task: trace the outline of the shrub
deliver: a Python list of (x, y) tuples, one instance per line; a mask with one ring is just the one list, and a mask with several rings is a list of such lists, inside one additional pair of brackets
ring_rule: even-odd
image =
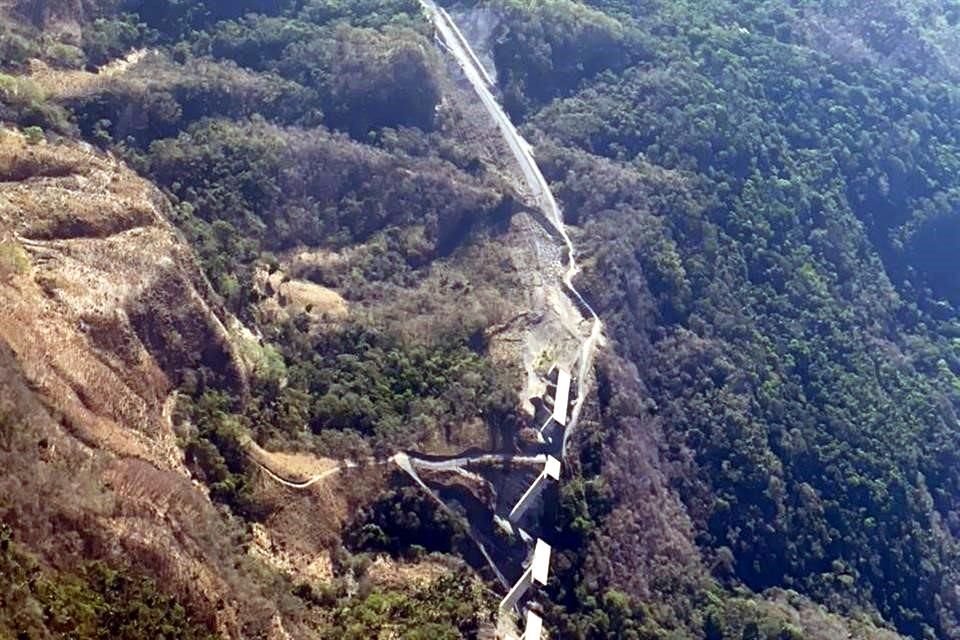
[(55, 571), (43, 566), (14, 542), (8, 529), (0, 526), (0, 636), (7, 637), (7, 632), (16, 630), (17, 638), (67, 637), (79, 640), (134, 640), (140, 638), (165, 638), (169, 640), (212, 640), (215, 636), (204, 626), (192, 618), (182, 605), (162, 592), (158, 584), (148, 578), (98, 562), (86, 564), (71, 571)]
[(107, 19), (103, 18), (95, 20), (92, 26), (84, 31), (83, 38), (83, 49), (90, 63), (96, 65), (101, 65), (124, 54), (135, 47), (144, 45), (152, 40), (155, 36), (146, 26), (138, 20), (136, 14), (126, 14), (116, 18)]
[(30, 263), (29, 257), (20, 245), (11, 241), (0, 242), (0, 281), (6, 280), (14, 276), (23, 274), (29, 269)]
[(36, 126), (29, 126), (24, 129), (23, 133), (26, 139), (27, 143), (33, 145), (38, 144), (45, 139), (43, 128)]
[(369, 638), (398, 638), (402, 640), (459, 640), (463, 638), (476, 638), (483, 627), (489, 627), (493, 621), (496, 604), (493, 594), (464, 572), (442, 578), (427, 585), (407, 591), (391, 590), (374, 590), (363, 597), (355, 598), (336, 607), (330, 624), (321, 629), (320, 636), (323, 640), (365, 640)]
[(18, 77), (0, 73), (0, 121), (8, 121), (23, 127), (41, 127), (63, 133), (68, 133), (71, 129), (68, 112), (62, 107), (47, 101), (47, 96), (39, 86), (28, 78)]

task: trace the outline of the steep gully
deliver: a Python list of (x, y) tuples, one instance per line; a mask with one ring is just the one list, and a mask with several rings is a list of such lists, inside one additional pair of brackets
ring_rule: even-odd
[[(560, 425), (563, 437), (543, 442), (545, 451), (539, 455), (521, 456), (494, 453), (438, 459), (402, 452), (388, 458), (346, 462), (302, 482), (293, 482), (283, 478), (257, 460), (259, 467), (274, 480), (294, 489), (305, 489), (344, 470), (364, 465), (396, 464), (446, 512), (455, 517), (466, 519), (468, 533), (499, 580), (510, 592), (502, 607), (502, 615), (508, 616), (535, 577), (531, 566), (516, 583), (505, 576), (501, 565), (486, 547), (474, 524), (452, 509), (420, 476), (418, 471), (451, 471), (467, 476), (476, 476), (466, 469), (470, 465), (503, 463), (518, 466), (549, 466), (552, 458), (565, 459), (570, 439), (577, 427), (584, 404), (589, 392), (590, 375), (596, 351), (602, 340), (603, 325), (598, 316), (574, 285), (574, 280), (580, 271), (574, 245), (565, 227), (561, 210), (533, 155), (531, 146), (520, 134), (492, 93), (494, 84), (465, 37), (449, 14), (431, 0), (419, 0), (424, 12), (435, 28), (437, 41), (456, 61), (490, 117), (494, 121), (520, 169), (531, 205), (540, 211), (551, 228), (545, 231), (558, 237), (565, 249), (566, 255), (562, 283), (573, 306), (556, 305), (553, 310), (561, 317), (561, 324), (581, 343), (572, 361), (578, 365), (575, 377), (575, 398), (565, 425)], [(539, 637), (539, 617), (528, 612), (527, 629), (523, 639)], [(579, 312), (587, 312), (591, 328), (586, 335), (576, 330), (585, 320)], [(533, 540), (517, 527), (515, 531), (527, 545)], [(537, 554), (546, 546), (537, 540)], [(540, 483), (546, 476), (546, 470), (534, 483)], [(535, 556), (529, 564), (538, 562)], [(542, 574), (538, 581), (546, 581)]]

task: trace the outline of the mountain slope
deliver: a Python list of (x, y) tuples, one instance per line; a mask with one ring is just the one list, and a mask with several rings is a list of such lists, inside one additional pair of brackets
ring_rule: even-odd
[[(84, 555), (117, 564), (121, 550), (137, 549), (128, 565), (180, 598), (202, 629), (232, 637), (477, 637), (488, 630), (494, 597), (459, 560), (422, 557), (430, 550), (476, 560), (458, 512), (497, 501), (491, 484), (468, 473), (426, 474), (451, 505), (452, 517), (389, 463), (397, 449), (439, 456), (470, 450), (522, 451), (537, 440), (524, 385), (559, 358), (548, 286), (562, 270), (562, 249), (527, 205), (508, 150), (412, 0), (128, 2), (14, 2), (1, 34), (0, 118), (19, 130), (0, 141), (0, 338), (3, 344), (9, 495), (2, 514), (16, 547), (39, 555), (49, 576), (64, 571), (95, 585)], [(607, 341), (561, 486), (548, 492), (537, 530), (555, 548), (544, 613), (553, 638), (953, 638), (960, 634), (958, 467), (960, 384), (960, 303), (956, 274), (960, 145), (955, 55), (957, 12), (944, 2), (484, 0), (446, 3), (457, 21), (473, 25), (482, 58), (496, 65), (497, 95), (530, 141), (562, 208), (583, 269), (576, 284), (603, 319)], [(63, 521), (73, 533), (67, 549), (50, 548), (41, 535)], [(397, 563), (396, 580), (383, 580), (382, 564)]]
[(156, 189), (113, 160), (78, 144), (35, 145), (17, 133), (3, 129), (0, 147), (0, 226), (3, 230), (2, 331), (5, 382), (2, 414), (5, 428), (3, 521), (14, 525), (15, 538), (55, 566), (70, 567), (72, 562), (99, 559), (149, 573), (189, 601), (196, 616), (214, 622), (221, 633), (238, 633), (241, 625), (235, 604), (217, 611), (217, 602), (242, 585), (234, 571), (218, 569), (225, 556), (212, 541), (229, 533), (204, 494), (191, 483), (171, 421), (169, 397), (185, 364), (197, 360), (229, 379), (242, 394), (246, 377), (210, 292), (188, 248), (166, 220), (163, 201)]

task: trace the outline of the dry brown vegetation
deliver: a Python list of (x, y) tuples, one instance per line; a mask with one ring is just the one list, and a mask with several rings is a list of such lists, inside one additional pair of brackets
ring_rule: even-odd
[(151, 52), (144, 49), (139, 49), (95, 71), (80, 69), (60, 69), (51, 67), (43, 61), (35, 59), (30, 61), (28, 78), (48, 96), (57, 100), (67, 100), (107, 89), (110, 81), (123, 75), (145, 59)]
[(160, 581), (225, 637), (253, 637), (266, 632), (279, 608), (286, 629), (299, 628), (282, 598), (264, 597), (277, 578), (256, 557), (244, 558), (237, 544), (245, 535), (212, 505), (204, 490), (188, 478), (181, 449), (163, 407), (185, 366), (202, 362), (234, 381), (242, 394), (244, 377), (219, 311), (189, 251), (162, 216), (163, 199), (147, 184), (115, 161), (79, 145), (29, 146), (21, 135), (4, 131), (0, 140), (0, 235), (9, 267), (0, 281), (0, 424), (0, 521), (12, 527), (16, 539), (47, 562), (63, 566), (95, 559), (130, 565)]
[(798, 628), (802, 628), (805, 636), (814, 640), (832, 640), (836, 638), (846, 638), (850, 640), (902, 640), (903, 636), (886, 629), (880, 628), (868, 621), (855, 618), (844, 618), (827, 610), (824, 606), (815, 603), (793, 591), (773, 589), (764, 593), (762, 599), (758, 600), (758, 608), (775, 617), (787, 620)]
[(412, 585), (425, 586), (449, 574), (451, 569), (448, 563), (429, 558), (419, 562), (399, 562), (386, 556), (378, 556), (371, 564), (367, 571), (367, 576), (372, 583), (384, 587), (404, 588)]
[(0, 187), (0, 228), (15, 251), (29, 260), (29, 267), (9, 277), (0, 289), (0, 336), (16, 353), (28, 378), (63, 416), (63, 423), (85, 442), (182, 471), (180, 453), (171, 430), (161, 418), (162, 404), (177, 382), (182, 367), (203, 361), (239, 380), (243, 377), (231, 354), (227, 332), (210, 304), (205, 284), (188, 251), (161, 215), (162, 201), (157, 191), (115, 162), (79, 146), (28, 145), (18, 134), (5, 133), (0, 148), (0, 173), (6, 180)]
[(320, 457), (304, 453), (276, 452), (267, 451), (251, 439), (246, 444), (249, 455), (259, 464), (263, 465), (282, 478), (291, 482), (305, 482), (316, 476), (332, 471), (340, 466), (339, 462), (330, 458)]
[(109, 2), (97, 2), (90, 0), (8, 0), (0, 4), (0, 11), (8, 15), (13, 14), (16, 18), (25, 20), (34, 26), (67, 38), (78, 38), (81, 32), (81, 24), (87, 16), (93, 16), (97, 11), (97, 5), (108, 6)]
[(304, 490), (285, 487), (264, 476), (258, 498), (271, 508), (271, 513), (264, 525), (280, 550), (302, 556), (313, 556), (331, 551), (340, 544), (343, 531), (358, 510), (373, 499), (386, 488), (393, 467), (377, 465), (344, 470)]

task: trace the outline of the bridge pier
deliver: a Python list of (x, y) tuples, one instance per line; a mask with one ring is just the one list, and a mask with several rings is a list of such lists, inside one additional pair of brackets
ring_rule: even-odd
[[(600, 335), (600, 320), (572, 284), (578, 270), (575, 259), (575, 249), (566, 231), (562, 214), (547, 181), (534, 158), (530, 145), (519, 134), (491, 91), (492, 79), (451, 17), (432, 0), (419, 0), (436, 30), (438, 38), (456, 59), (479, 99), (499, 129), (519, 168), (540, 214), (532, 213), (538, 220), (545, 219), (544, 230), (560, 238), (567, 247), (567, 271), (563, 281), (574, 303), (594, 318), (594, 328), (589, 339), (581, 345), (578, 387), (574, 393), (581, 396), (592, 352)], [(560, 369), (558, 373), (551, 415), (539, 432), (539, 440), (543, 440), (547, 428), (557, 428), (562, 441), (559, 451), (550, 450), (562, 459), (571, 430), (564, 427), (575, 427), (584, 400), (579, 397), (571, 413), (570, 400), (572, 376), (570, 371)], [(547, 585), (551, 552), (549, 544), (537, 539), (531, 563), (500, 604), (501, 619), (505, 619), (535, 584)], [(550, 479), (559, 479), (561, 461), (549, 455), (543, 472), (512, 509), (507, 520), (498, 519), (497, 524), (505, 530), (513, 529), (523, 534), (516, 524), (541, 492)], [(526, 629), (521, 640), (540, 640), (542, 625), (541, 617), (528, 609), (526, 613)], [(551, 438), (547, 438), (549, 444), (556, 448)]]
[(508, 520), (513, 524), (517, 524), (522, 517), (542, 493), (550, 481), (559, 481), (561, 465), (560, 461), (552, 456), (547, 456), (544, 469), (511, 510), (508, 516)]
[(538, 538), (535, 546), (532, 560), (529, 566), (501, 602), (500, 607), (501, 612), (513, 609), (535, 583), (545, 587), (549, 576), (549, 568), (552, 550), (549, 544)]
[(541, 617), (532, 611), (528, 610), (526, 614), (526, 621), (524, 633), (520, 640), (540, 640), (542, 635), (543, 622)]
[(565, 426), (567, 422), (572, 375), (569, 371), (559, 367), (553, 411), (553, 418), (560, 426)]

